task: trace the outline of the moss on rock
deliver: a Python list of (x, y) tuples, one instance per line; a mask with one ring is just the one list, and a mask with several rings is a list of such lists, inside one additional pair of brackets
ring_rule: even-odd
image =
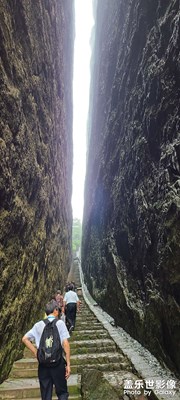
[(72, 143), (72, 81), (74, 26), (73, 2), (69, 0), (65, 2), (49, 2), (42, 0), (36, 2), (8, 0), (0, 3), (0, 26), (1, 48), (0, 73), (1, 78), (0, 115), (1, 138), (0, 143), (0, 256), (0, 362), (0, 381), (6, 377), (14, 360), (22, 354), (21, 337), (35, 321), (42, 317), (44, 305), (52, 296), (57, 288), (63, 289), (71, 263), (71, 226), (72, 222), (71, 207)]
[(178, 63), (179, 51), (178, 35), (176, 35), (179, 12), (179, 2), (175, 0), (171, 2), (163, 2), (141, 1), (126, 2), (113, 0), (109, 6), (109, 0), (98, 0), (95, 20), (90, 103), (87, 171), (85, 183), (85, 193), (82, 250), (82, 266), (88, 288), (95, 299), (114, 318), (115, 322), (148, 348), (161, 362), (165, 362), (173, 371), (180, 372), (180, 343), (177, 336), (180, 331), (179, 315), (180, 289), (179, 261), (180, 257), (180, 187), (179, 183), (180, 171), (179, 118), (180, 109), (178, 85), (179, 67)]

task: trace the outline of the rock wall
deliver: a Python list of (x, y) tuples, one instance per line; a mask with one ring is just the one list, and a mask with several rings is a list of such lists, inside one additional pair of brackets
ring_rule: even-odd
[(74, 0), (7, 0), (0, 3), (0, 84), (1, 88), (0, 103), (0, 124), (1, 128), (0, 147), (0, 285), (0, 381), (6, 377), (14, 360), (19, 356), (22, 350), (21, 337), (33, 323), (41, 317), (45, 302), (51, 299), (55, 289), (63, 288), (71, 263), (71, 230), (72, 218), (71, 213), (72, 135), (72, 82), (74, 27)]
[(92, 61), (93, 74), (91, 83), (87, 171), (85, 186), (85, 198), (82, 247), (82, 266), (88, 288), (93, 296), (109, 314), (115, 318), (116, 324), (121, 326), (162, 361), (175, 371), (180, 371), (180, 320), (179, 316), (180, 290), (179, 268), (180, 252), (180, 212), (180, 131), (179, 122), (180, 108), (179, 29), (180, 15), (179, 0), (126, 0), (98, 0), (97, 5), (95, 29), (95, 42)]

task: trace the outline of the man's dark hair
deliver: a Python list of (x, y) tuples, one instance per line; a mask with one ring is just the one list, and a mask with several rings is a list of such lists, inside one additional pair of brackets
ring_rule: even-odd
[(52, 312), (56, 309), (59, 310), (59, 309), (58, 305), (56, 301), (52, 299), (49, 303), (46, 304), (45, 311), (47, 316), (52, 313), (54, 313)]
[(74, 289), (74, 285), (71, 283), (69, 286), (69, 290), (73, 290)]

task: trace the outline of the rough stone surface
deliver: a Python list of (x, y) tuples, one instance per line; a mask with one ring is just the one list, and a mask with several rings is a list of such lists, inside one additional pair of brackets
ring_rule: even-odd
[(103, 381), (103, 376), (102, 372), (101, 372), (96, 369), (92, 370), (85, 369), (82, 371), (81, 380), (81, 388), (82, 392), (83, 400), (96, 400), (111, 399), (113, 398), (115, 400), (122, 399), (122, 395), (121, 397), (119, 397), (117, 392), (111, 387), (105, 379)]
[(174, 371), (180, 371), (179, 313), (180, 289), (179, 268), (180, 250), (179, 245), (180, 176), (179, 79), (179, 22), (180, 18), (179, 1), (153, 0), (127, 0), (126, 2), (118, 0), (98, 0), (97, 5), (93, 55), (91, 66), (93, 74), (91, 85), (88, 148), (87, 174), (86, 179), (82, 250), (82, 266), (88, 288), (97, 302), (115, 319), (115, 323), (121, 326)]
[(71, 262), (71, 204), (72, 142), (72, 81), (74, 26), (74, 0), (59, 1), (39, 0), (7, 0), (0, 3), (0, 86), (1, 90), (0, 101), (0, 125), (1, 129), (0, 144), (0, 333), (0, 377), (1, 381), (7, 375), (13, 362), (21, 354), (21, 337), (41, 315), (44, 304), (52, 295), (57, 287), (63, 287)]

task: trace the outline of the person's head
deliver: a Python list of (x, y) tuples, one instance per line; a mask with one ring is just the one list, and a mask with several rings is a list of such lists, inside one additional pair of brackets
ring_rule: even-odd
[(45, 311), (47, 316), (51, 314), (55, 315), (53, 316), (58, 316), (59, 314), (59, 309), (58, 305), (56, 301), (52, 299), (49, 303), (46, 304)]
[(71, 282), (69, 285), (69, 290), (73, 290), (74, 288), (74, 286)]
[(59, 290), (57, 290), (55, 294), (55, 298), (57, 302), (58, 301), (61, 299), (61, 291)]

